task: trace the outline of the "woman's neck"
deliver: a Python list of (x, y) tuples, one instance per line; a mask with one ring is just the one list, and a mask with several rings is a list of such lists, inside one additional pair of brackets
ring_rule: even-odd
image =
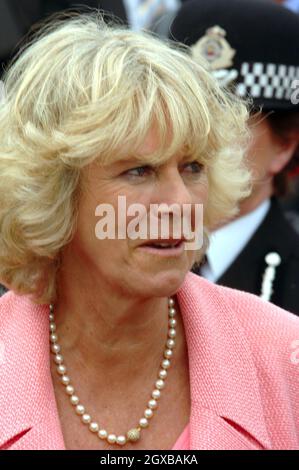
[(104, 279), (100, 280), (96, 279), (89, 273), (76, 272), (76, 267), (72, 266), (72, 270), (62, 269), (59, 275), (59, 289), (57, 301), (55, 305), (55, 319), (57, 326), (57, 332), (66, 362), (74, 360), (77, 367), (88, 368), (90, 373), (96, 373), (97, 377), (102, 377), (109, 373), (117, 374), (120, 380), (128, 381), (142, 368), (153, 368), (153, 364), (158, 364), (162, 357), (168, 329), (168, 311), (167, 298), (154, 298), (150, 299), (130, 298), (117, 291), (116, 286), (110, 286)]

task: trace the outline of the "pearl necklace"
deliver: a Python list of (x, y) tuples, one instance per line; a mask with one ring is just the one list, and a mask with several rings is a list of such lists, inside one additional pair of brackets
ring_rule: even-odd
[(151, 399), (147, 402), (147, 407), (144, 412), (144, 416), (139, 421), (139, 425), (131, 429), (124, 435), (117, 435), (112, 433), (108, 433), (107, 430), (100, 428), (99, 424), (92, 419), (91, 415), (87, 413), (85, 408), (76, 393), (73, 385), (71, 385), (71, 380), (67, 373), (67, 369), (64, 363), (64, 359), (61, 353), (61, 347), (58, 343), (58, 336), (56, 332), (56, 327), (54, 315), (54, 305), (50, 304), (50, 312), (49, 316), (50, 324), (50, 340), (51, 348), (57, 368), (56, 369), (66, 393), (70, 398), (70, 402), (73, 406), (76, 413), (81, 419), (82, 423), (88, 426), (90, 432), (98, 436), (98, 439), (105, 440), (110, 444), (116, 444), (122, 446), (129, 442), (135, 442), (139, 440), (141, 436), (141, 430), (148, 427), (150, 419), (153, 417), (154, 411), (158, 406), (158, 400), (161, 396), (161, 392), (165, 385), (165, 380), (167, 377), (167, 371), (171, 364), (171, 359), (173, 355), (173, 348), (175, 347), (176, 329), (177, 322), (175, 318), (176, 312), (174, 307), (175, 303), (173, 298), (168, 298), (168, 336), (163, 354), (164, 358), (161, 363), (161, 369), (159, 370), (158, 377), (151, 395)]

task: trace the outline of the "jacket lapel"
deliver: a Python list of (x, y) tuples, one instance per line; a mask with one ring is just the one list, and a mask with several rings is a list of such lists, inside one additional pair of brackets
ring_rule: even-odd
[[(3, 395), (4, 402), (1, 406), (1, 425), (3, 424), (0, 434), (0, 449), (24, 450), (33, 449), (39, 450), (46, 449), (65, 449), (50, 371), (49, 332), (48, 306), (32, 304), (28, 297), (19, 297), (11, 292), (4, 297), (9, 307), (11, 298), (14, 307), (9, 314), (12, 321), (7, 322), (7, 330), (2, 332), (5, 346), (5, 360), (0, 370), (0, 402)], [(17, 375), (14, 371), (17, 363)], [(14, 338), (18, 338), (16, 344)]]
[(11, 450), (65, 450), (65, 447), (62, 434), (60, 430), (60, 425), (54, 409), (49, 408), (49, 413), (44, 417), (45, 421), (41, 421), (40, 423), (35, 423), (31, 428), (22, 430), (22, 432), (15, 435), (11, 440), (8, 448)]
[(263, 412), (256, 369), (247, 339), (241, 326), (235, 314), (226, 303), (225, 298), (221, 296), (220, 289), (215, 296), (215, 290), (209, 282), (189, 272), (178, 294), (178, 299), (182, 313), (188, 347), (191, 401), (190, 433), (191, 449), (221, 449), (270, 448), (271, 445), (263, 416)]

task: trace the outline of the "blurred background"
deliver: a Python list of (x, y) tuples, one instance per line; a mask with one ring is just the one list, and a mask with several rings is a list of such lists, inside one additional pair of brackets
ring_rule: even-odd
[(66, 0), (0, 0), (0, 57), (2, 65), (0, 70), (3, 70), (3, 66), (17, 49), (20, 42), (28, 32), (32, 26), (41, 20), (57, 12), (68, 9), (79, 11), (87, 11), (91, 8), (95, 8), (100, 9), (107, 13), (107, 18), (113, 16), (121, 22), (129, 25), (136, 30), (144, 28), (156, 30), (157, 33), (166, 36), (172, 18), (182, 2), (182, 0), (92, 0), (77, 2)]

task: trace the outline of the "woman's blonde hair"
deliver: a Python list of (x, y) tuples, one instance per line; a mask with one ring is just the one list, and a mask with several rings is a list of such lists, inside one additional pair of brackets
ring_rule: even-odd
[[(161, 41), (146, 33), (136, 33), (124, 28), (107, 26), (98, 12), (55, 21), (45, 26), (34, 40), (20, 53), (4, 77), (6, 95), (0, 110), (0, 281), (20, 294), (32, 294), (37, 302), (51, 302), (55, 297), (55, 283), (59, 254), (75, 233), (81, 182), (81, 169), (95, 160), (104, 164), (136, 153), (154, 121), (160, 130), (161, 146), (151, 160), (163, 161), (182, 149), (207, 166), (210, 191), (205, 217), (206, 228), (237, 213), (237, 202), (248, 194), (249, 176), (243, 162), (244, 144), (247, 138), (246, 124), (247, 110), (238, 99), (221, 90), (214, 78), (207, 71), (204, 64), (196, 63), (181, 48)], [(169, 129), (172, 137), (169, 143)]]

